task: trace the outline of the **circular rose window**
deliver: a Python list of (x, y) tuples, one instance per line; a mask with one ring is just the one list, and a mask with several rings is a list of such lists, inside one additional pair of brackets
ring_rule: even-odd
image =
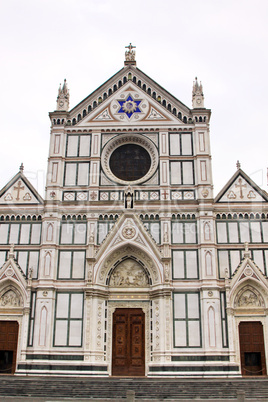
[(112, 173), (118, 178), (125, 181), (130, 182), (138, 180), (143, 177), (147, 174), (150, 168), (151, 164), (151, 158), (149, 154), (146, 149), (138, 145), (134, 144), (127, 144), (119, 147), (111, 154), (110, 159), (110, 168)]
[(144, 136), (139, 134), (135, 135), (126, 134), (122, 135), (116, 136), (109, 141), (105, 146), (102, 153), (102, 166), (105, 173), (111, 180), (121, 184), (137, 184), (148, 180), (156, 171), (158, 163), (158, 155), (156, 147), (151, 140)]

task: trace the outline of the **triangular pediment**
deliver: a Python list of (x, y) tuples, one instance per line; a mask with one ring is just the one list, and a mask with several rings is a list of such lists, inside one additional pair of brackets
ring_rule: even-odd
[(150, 250), (161, 260), (161, 255), (159, 247), (155, 242), (149, 233), (144, 226), (141, 220), (134, 214), (130, 213), (126, 213), (121, 216), (112, 228), (102, 243), (97, 253), (96, 258), (97, 259), (103, 255), (104, 253), (108, 253), (110, 249), (113, 249), (119, 245), (128, 244), (132, 244), (145, 249)]
[(22, 204), (26, 205), (31, 204), (43, 204), (43, 199), (34, 188), (27, 178), (26, 178), (22, 172), (20, 172), (15, 176), (14, 176), (0, 192), (0, 204)]
[(254, 281), (256, 283), (261, 284), (267, 288), (268, 290), (268, 283), (267, 279), (259, 268), (256, 264), (249, 256), (249, 252), (245, 251), (245, 256), (233, 274), (232, 277), (230, 284), (231, 289), (236, 287), (244, 282), (248, 280)]
[[(192, 117), (191, 110), (152, 79), (137, 68), (132, 66), (126, 66), (113, 76), (82, 101), (69, 112), (69, 118), (71, 122), (77, 126), (107, 124), (118, 123), (125, 124), (134, 123), (151, 124), (155, 121), (159, 124), (175, 123), (183, 125)], [(130, 103), (123, 105), (127, 100), (131, 96)], [(132, 113), (126, 113), (135, 108)]]
[(137, 124), (141, 123), (143, 125), (147, 123), (151, 125), (153, 121), (159, 124), (176, 123), (176, 125), (183, 124), (180, 120), (155, 100), (139, 88), (134, 83), (127, 83), (123, 86), (107, 99), (85, 118), (77, 124), (77, 126), (81, 125), (85, 126), (95, 124), (93, 125), (114, 124), (122, 124), (127, 125), (133, 123)]
[[(26, 277), (22, 270), (18, 264), (14, 259), (14, 253), (12, 249), (9, 253), (8, 258), (5, 262), (0, 269), (0, 291), (1, 301), (2, 305), (2, 298), (6, 299), (6, 302), (12, 304), (12, 299), (13, 301), (14, 307), (20, 307), (22, 301), (27, 295), (27, 282)], [(7, 290), (7, 284), (13, 284), (13, 289)], [(18, 288), (19, 292), (16, 291)], [(21, 293), (21, 297), (19, 296)], [(15, 301), (18, 299), (19, 301)]]
[[(115, 223), (97, 251), (93, 258), (95, 262), (94, 272), (96, 283), (104, 284), (108, 284), (111, 272), (116, 268), (121, 261), (131, 260), (131, 264), (135, 261), (143, 267), (144, 272), (151, 278), (150, 282), (153, 286), (159, 284), (164, 277), (164, 266), (166, 259), (164, 255), (160, 252), (160, 248), (146, 229), (139, 217), (132, 212), (126, 211)], [(148, 284), (139, 282), (144, 279), (143, 273), (141, 276), (137, 273), (139, 279), (137, 283), (128, 283), (129, 287), (133, 285), (143, 287)], [(124, 283), (127, 287), (127, 276)], [(89, 260), (92, 259), (89, 254)], [(127, 263), (127, 269), (129, 268)]]
[(239, 168), (235, 174), (232, 177), (217, 196), (215, 199), (215, 202), (222, 203), (226, 203), (263, 202), (268, 202), (268, 197), (265, 191), (261, 190), (261, 188), (255, 183), (240, 169)]
[(235, 309), (244, 309), (248, 314), (250, 309), (263, 309), (266, 303), (263, 296), (267, 294), (268, 286), (268, 281), (267, 279), (255, 263), (249, 256), (248, 250), (246, 250), (244, 258), (234, 273), (230, 282), (230, 297), (231, 303)]

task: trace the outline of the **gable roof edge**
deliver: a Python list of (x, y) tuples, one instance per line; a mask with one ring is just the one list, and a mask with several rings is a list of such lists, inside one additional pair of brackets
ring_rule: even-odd
[(243, 170), (239, 168), (233, 175), (214, 199), (214, 203), (215, 203), (219, 202), (221, 198), (227, 190), (234, 182), (239, 175), (241, 175), (254, 189), (256, 191), (268, 202), (268, 194), (257, 185)]
[[(30, 190), (41, 204), (44, 204), (44, 200), (27, 178), (20, 170), (4, 187), (0, 190), (0, 197), (19, 179), (23, 180)], [(30, 202), (29, 204), (26, 205), (30, 205)]]

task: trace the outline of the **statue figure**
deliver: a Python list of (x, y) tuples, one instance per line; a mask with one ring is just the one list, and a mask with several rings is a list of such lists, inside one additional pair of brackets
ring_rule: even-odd
[(128, 46), (126, 46), (126, 48), (130, 49), (125, 52), (125, 60), (128, 61), (135, 61), (135, 51), (131, 49), (136, 48), (136, 46), (132, 46), (131, 42)]

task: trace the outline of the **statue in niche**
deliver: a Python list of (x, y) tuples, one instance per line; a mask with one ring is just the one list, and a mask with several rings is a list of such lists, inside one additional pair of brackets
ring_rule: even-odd
[(131, 259), (127, 259), (119, 264), (115, 269), (112, 274), (110, 280), (110, 286), (121, 287), (144, 287), (148, 286), (148, 278), (144, 270), (140, 264), (135, 261)]
[(124, 195), (125, 203), (125, 207), (126, 209), (130, 209), (133, 208), (133, 192), (130, 185), (129, 185), (127, 189), (125, 191)]
[(125, 194), (125, 207), (126, 209), (130, 209), (133, 208), (133, 194), (132, 194), (129, 192)]

